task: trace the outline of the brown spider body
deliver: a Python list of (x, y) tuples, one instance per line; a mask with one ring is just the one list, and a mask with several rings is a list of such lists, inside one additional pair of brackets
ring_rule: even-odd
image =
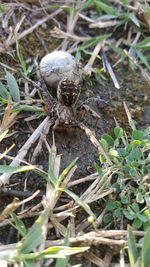
[(59, 102), (63, 105), (67, 106), (71, 106), (75, 105), (79, 97), (80, 93), (80, 87), (79, 85), (74, 83), (74, 82), (69, 80), (65, 78), (66, 79), (61, 80), (58, 85), (57, 92), (57, 96), (58, 102)]

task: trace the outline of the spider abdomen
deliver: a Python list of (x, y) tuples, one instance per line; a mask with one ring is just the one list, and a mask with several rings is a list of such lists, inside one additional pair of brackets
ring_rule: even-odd
[(57, 98), (60, 103), (66, 106), (70, 106), (74, 105), (77, 101), (80, 94), (80, 85), (78, 84), (74, 84), (76, 83), (67, 79), (64, 79), (59, 82), (57, 92)]

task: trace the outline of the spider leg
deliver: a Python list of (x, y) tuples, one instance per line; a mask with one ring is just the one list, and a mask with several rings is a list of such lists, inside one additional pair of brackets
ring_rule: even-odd
[(39, 88), (43, 98), (44, 102), (45, 106), (44, 104), (44, 109), (45, 113), (49, 116), (51, 116), (52, 112), (52, 109), (54, 105), (54, 99), (48, 90), (46, 85), (43, 79), (42, 78), (40, 79), (41, 87)]
[(80, 123), (79, 122), (78, 127), (84, 131), (87, 136), (96, 148), (98, 149), (100, 155), (101, 153), (105, 158), (109, 164), (110, 165), (112, 166), (113, 164), (110, 159), (108, 155), (106, 153), (101, 145), (96, 138), (91, 130), (82, 123)]
[(84, 107), (85, 111), (89, 112), (93, 115), (92, 116), (98, 119), (102, 118), (99, 116), (101, 115), (99, 115), (89, 106), (85, 104), (83, 104), (82, 107), (83, 109)]

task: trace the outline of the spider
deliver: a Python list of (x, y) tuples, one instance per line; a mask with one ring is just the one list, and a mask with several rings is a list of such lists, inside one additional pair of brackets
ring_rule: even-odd
[(49, 92), (46, 87), (46, 85), (42, 86), (41, 90), (43, 95), (45, 106), (45, 110), (46, 114), (50, 117), (50, 124), (53, 130), (56, 131), (64, 131), (69, 133), (73, 131), (71, 130), (77, 127), (84, 131), (86, 135), (97, 149), (98, 149), (99, 153), (105, 155), (103, 156), (107, 159), (108, 163), (112, 165), (112, 164), (109, 158), (96, 138), (94, 133), (80, 121), (83, 117), (85, 113), (85, 111), (90, 111), (95, 118), (100, 119), (100, 116), (87, 105), (85, 104), (79, 105), (77, 108), (77, 105), (81, 90), (81, 86), (79, 84), (75, 84), (75, 82), (70, 80), (66, 78), (63, 78), (59, 83), (57, 89), (57, 101), (54, 101), (54, 99)]
[(100, 119), (100, 116), (87, 105), (85, 104), (79, 105), (77, 106), (78, 101), (81, 91), (81, 87), (79, 84), (75, 84), (75, 82), (70, 80), (66, 78), (63, 78), (59, 83), (57, 89), (57, 100), (55, 103), (53, 98), (47, 89), (45, 88), (42, 90), (44, 99), (45, 107), (45, 111), (48, 116), (50, 116), (53, 130), (58, 131), (63, 131), (70, 132), (72, 128), (73, 129), (77, 127), (84, 129), (83, 128), (83, 123), (81, 128), (81, 122), (80, 121), (83, 117), (86, 111), (90, 111), (95, 118)]

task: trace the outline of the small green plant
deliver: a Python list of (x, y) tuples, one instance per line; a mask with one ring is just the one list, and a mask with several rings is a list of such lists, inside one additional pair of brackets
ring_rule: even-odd
[(46, 173), (38, 169), (34, 169), (33, 171), (37, 172), (39, 175), (46, 179), (51, 189), (54, 194), (58, 192), (64, 192), (70, 196), (74, 201), (86, 211), (89, 216), (93, 218), (94, 221), (95, 216), (94, 214), (88, 205), (83, 201), (81, 201), (80, 197), (79, 197), (73, 192), (68, 189), (64, 188), (61, 188), (61, 185), (66, 176), (75, 164), (77, 162), (78, 158), (77, 158), (70, 163), (59, 176), (58, 179), (54, 173), (53, 166), (52, 164), (53, 160), (52, 153), (50, 153), (49, 158), (49, 162), (48, 173)]
[(32, 252), (44, 241), (46, 232), (45, 231), (45, 224), (48, 218), (49, 211), (46, 208), (40, 215), (32, 226), (29, 230), (27, 230), (23, 222), (13, 213), (11, 214), (12, 220), (11, 224), (18, 232), (21, 236), (22, 237), (20, 241), (12, 246), (10, 244), (10, 247), (6, 246), (6, 249), (0, 249), (0, 259), (4, 261), (6, 262), (4, 263), (11, 263), (13, 264), (18, 263), (22, 263), (24, 267), (36, 267), (39, 260), (43, 260), (49, 258), (57, 258), (55, 259), (61, 258), (65, 259), (66, 256), (72, 255), (74, 254), (83, 252), (89, 248), (87, 247), (72, 247), (72, 248), (68, 246), (58, 246), (46, 248), (45, 250), (38, 252)]
[(137, 266), (146, 267), (150, 266), (150, 226), (147, 230), (144, 237), (140, 243), (142, 243), (142, 248), (140, 249), (138, 249), (136, 245), (136, 241), (131, 228), (129, 225), (128, 230), (128, 252), (130, 264), (131, 267)]
[(33, 74), (32, 73), (34, 67), (34, 64), (33, 64), (29, 66), (27, 66), (22, 54), (21, 50), (19, 46), (19, 43), (20, 42), (16, 41), (16, 50), (18, 59), (22, 69), (21, 73), (25, 76), (29, 77)]
[[(30, 105), (32, 104), (27, 104), (26, 105), (26, 101), (21, 102), (21, 98), (20, 89), (16, 79), (13, 74), (7, 71), (6, 72), (6, 85), (4, 85), (1, 81), (0, 84), (0, 104), (4, 105), (4, 107), (6, 103), (7, 105), (9, 101), (9, 97), (13, 98), (12, 99), (12, 106), (16, 106), (13, 108), (13, 112), (17, 112), (22, 110), (31, 111), (36, 113), (38, 117), (42, 116), (44, 114), (42, 108), (40, 104), (36, 104)], [(4, 112), (4, 108), (1, 108), (0, 114), (1, 116)], [(29, 99), (29, 102), (33, 103), (32, 102), (32, 98), (31, 101)], [(28, 100), (27, 102), (28, 103)]]
[[(112, 218), (117, 223), (122, 219), (131, 221), (133, 227), (138, 229), (142, 227), (146, 230), (150, 225), (150, 203), (149, 184), (150, 162), (150, 156), (149, 152), (150, 146), (150, 127), (142, 131), (132, 129), (131, 136), (128, 138), (126, 134), (122, 128), (116, 127), (114, 130), (114, 137), (107, 134), (104, 134), (101, 139), (100, 142), (103, 147), (105, 151), (109, 156), (113, 164), (113, 169), (115, 172), (111, 182), (111, 187), (116, 188), (116, 195), (110, 196), (110, 199), (106, 203), (106, 209), (108, 212), (105, 217), (104, 220), (106, 224), (112, 222)], [(100, 161), (103, 167), (100, 170), (100, 167), (96, 165), (95, 166), (100, 176), (104, 174), (104, 170), (108, 168), (107, 163), (102, 154), (100, 157)]]

